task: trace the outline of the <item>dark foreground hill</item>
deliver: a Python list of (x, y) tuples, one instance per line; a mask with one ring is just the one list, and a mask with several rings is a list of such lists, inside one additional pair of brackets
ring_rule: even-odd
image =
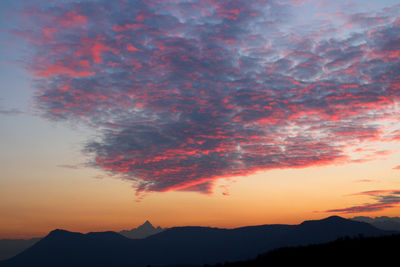
[(230, 262), (222, 264), (220, 263), (213, 267), (248, 267), (271, 266), (339, 266), (343, 265), (356, 266), (370, 266), (373, 264), (379, 264), (376, 266), (382, 266), (386, 264), (398, 262), (398, 256), (400, 244), (400, 235), (392, 235), (381, 237), (368, 237), (344, 238), (328, 243), (305, 246), (280, 248), (259, 256), (253, 260), (234, 262)]
[(281, 247), (314, 244), (332, 241), (344, 236), (380, 236), (390, 234), (390, 232), (380, 230), (366, 223), (353, 221), (334, 216), (322, 220), (306, 221), (299, 225), (269, 225), (245, 227), (233, 229), (223, 229), (203, 227), (177, 227), (168, 229), (162, 232), (144, 239), (129, 239), (114, 232), (107, 232), (83, 234), (70, 232), (63, 230), (56, 230), (52, 232), (33, 246), (11, 259), (1, 263), (0, 266), (132, 266), (190, 264), (213, 264), (220, 262), (245, 260), (254, 258), (261, 253)]

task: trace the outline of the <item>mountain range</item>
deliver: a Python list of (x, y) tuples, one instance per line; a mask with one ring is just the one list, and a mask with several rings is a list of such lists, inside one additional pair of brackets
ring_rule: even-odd
[(162, 265), (192, 264), (196, 265), (213, 264), (220, 262), (245, 260), (253, 258), (262, 253), (282, 247), (316, 244), (332, 241), (341, 237), (368, 236), (381, 236), (393, 233), (388, 231), (381, 230), (367, 223), (350, 220), (335, 216), (320, 220), (306, 221), (298, 225), (271, 225), (251, 226), (232, 229), (225, 229), (205, 227), (176, 227), (167, 229), (161, 232), (143, 239), (129, 239), (115, 232), (103, 232), (83, 234), (60, 230), (54, 230), (34, 245), (16, 256), (6, 261), (0, 262), (0, 266), (133, 266)]
[(354, 217), (350, 219), (352, 220), (359, 221), (368, 223), (380, 229), (394, 231), (400, 231), (400, 217), (386, 217), (388, 216), (375, 217), (375, 218), (363, 216), (357, 216), (359, 217)]
[[(43, 238), (33, 238), (31, 239), (0, 239), (0, 261), (8, 259), (16, 255), (35, 244), (37, 242)], [(118, 233), (128, 238), (135, 239), (145, 238), (151, 235), (161, 232), (166, 229), (159, 227), (154, 227), (147, 219), (146, 222), (138, 227), (130, 230), (123, 230)]]

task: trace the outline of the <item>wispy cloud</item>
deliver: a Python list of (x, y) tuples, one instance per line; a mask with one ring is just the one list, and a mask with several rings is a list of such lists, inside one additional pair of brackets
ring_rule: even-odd
[(374, 182), (374, 180), (368, 179), (362, 179), (354, 181), (356, 182), (363, 183), (367, 183)]
[(84, 164), (59, 164), (61, 165), (57, 165), (57, 167), (69, 169), (80, 169), (86, 167), (86, 165)]
[(395, 108), (400, 99), (400, 78), (398, 37), (400, 33), (400, 26), (396, 21), (398, 11), (395, 7), (367, 15), (358, 13), (341, 15), (342, 28), (334, 18), (311, 24), (306, 31), (291, 22), (300, 1), (259, 1), (255, 0), (221, 1), (109, 1), (94, 1), (70, 2), (54, 5), (45, 1), (38, 7), (23, 11), (32, 25), (14, 31), (30, 41), (33, 51), (29, 67), (36, 79), (36, 103), (45, 117), (55, 120), (72, 120), (93, 126), (102, 134), (99, 140), (89, 140), (84, 150), (92, 156), (92, 165), (135, 182), (138, 192), (185, 190), (210, 193), (216, 179), (278, 168), (294, 168), (368, 160), (380, 155), (380, 151), (371, 151), (366, 158), (353, 159), (347, 148), (367, 142), (396, 141), (395, 134), (389, 138), (387, 121), (398, 126), (400, 116)]
[(0, 115), (12, 116), (17, 115), (23, 114), (24, 112), (20, 110), (15, 108), (9, 109), (0, 108)]
[(400, 190), (376, 190), (372, 191), (368, 191), (357, 193), (352, 195), (363, 195), (370, 196), (373, 200), (373, 202), (355, 206), (345, 208), (328, 210), (325, 212), (333, 213), (337, 213), (350, 214), (355, 213), (374, 212), (396, 207), (400, 204)]

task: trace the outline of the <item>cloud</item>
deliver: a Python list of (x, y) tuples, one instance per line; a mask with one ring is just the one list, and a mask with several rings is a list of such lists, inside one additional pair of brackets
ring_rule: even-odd
[(361, 180), (357, 180), (354, 182), (365, 183), (374, 182), (374, 180), (368, 179), (359, 179)]
[(61, 165), (57, 165), (57, 167), (69, 169), (79, 169), (85, 167), (85, 164), (74, 164), (76, 165), (68, 164), (59, 164)]
[(15, 108), (9, 109), (0, 108), (0, 115), (12, 116), (17, 115), (23, 114), (24, 112), (20, 110)]
[(397, 166), (392, 169), (396, 170), (400, 170), (400, 165)]
[(398, 141), (386, 131), (400, 122), (396, 106), (400, 99), (400, 69), (398, 39), (400, 27), (395, 21), (396, 11), (387, 11), (383, 21), (380, 14), (348, 16), (349, 21), (357, 21), (363, 26), (352, 33), (332, 31), (336, 24), (321, 24), (325, 29), (310, 27), (307, 32), (290, 21), (296, 13), (291, 4), (298, 2), (244, 0), (238, 1), (105, 1), (68, 2), (57, 5), (48, 5), (45, 1), (38, 7), (23, 11), (32, 25), (22, 27), (14, 32), (30, 41), (33, 52), (28, 66), (35, 78), (37, 106), (44, 117), (54, 120), (67, 120), (91, 126), (100, 133), (99, 138), (88, 141), (83, 151), (91, 157), (94, 166), (133, 182), (139, 192), (183, 190), (211, 193), (215, 180), (226, 177), (249, 175), (257, 171), (281, 168), (302, 168), (312, 166), (370, 160), (380, 155), (379, 151), (354, 157), (347, 151), (366, 142)]
[(326, 212), (333, 213), (337, 213), (350, 214), (355, 213), (372, 212), (381, 211), (390, 208), (398, 207), (398, 204), (400, 204), (400, 190), (376, 190), (372, 191), (367, 191), (359, 193), (352, 195), (364, 195), (369, 196), (375, 201), (372, 203), (368, 203), (361, 205), (338, 209), (327, 210)]
[(384, 194), (400, 194), (400, 191), (396, 190), (373, 190), (371, 191), (365, 191), (360, 193), (352, 194), (353, 195), (363, 195), (372, 196)]

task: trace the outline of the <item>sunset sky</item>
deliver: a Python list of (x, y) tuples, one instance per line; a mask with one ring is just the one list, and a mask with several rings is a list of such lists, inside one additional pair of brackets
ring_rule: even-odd
[(327, 1), (305, 0), (114, 0), (79, 1), (75, 0), (0, 1), (0, 238), (24, 238), (42, 236), (56, 228), (82, 232), (130, 229), (148, 220), (163, 227), (190, 225), (225, 227), (279, 223), (296, 224), (308, 219), (317, 219), (333, 215), (346, 216), (400, 216), (400, 5), (398, 0), (349, 0)]

